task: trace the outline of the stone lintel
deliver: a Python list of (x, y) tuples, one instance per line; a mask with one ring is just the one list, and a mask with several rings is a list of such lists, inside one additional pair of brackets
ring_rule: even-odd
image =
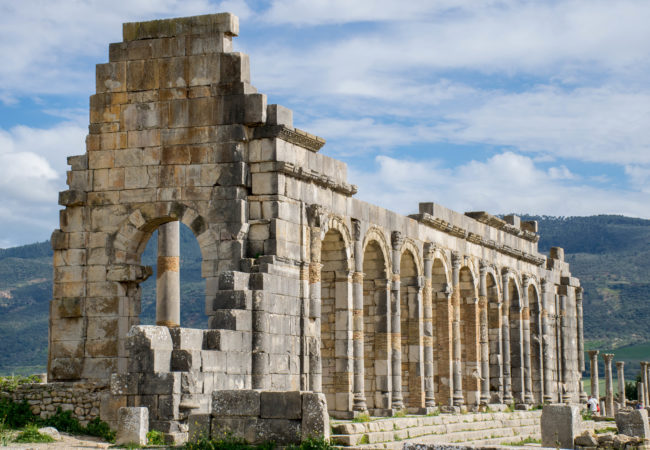
[(238, 17), (230, 13), (221, 13), (217, 14), (212, 14), (170, 19), (166, 19), (140, 22), (123, 23), (123, 38), (124, 42), (146, 39), (165, 38), (184, 35), (223, 33), (230, 36), (237, 36), (239, 32), (239, 22)]

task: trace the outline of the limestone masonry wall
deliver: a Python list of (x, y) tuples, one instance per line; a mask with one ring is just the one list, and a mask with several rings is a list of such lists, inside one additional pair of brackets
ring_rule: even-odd
[(47, 418), (55, 414), (59, 407), (63, 411), (70, 411), (84, 426), (91, 420), (100, 416), (101, 408), (109, 406), (108, 398), (108, 384), (104, 382), (57, 382), (53, 383), (43, 383), (25, 384), (19, 385), (13, 392), (0, 392), (0, 398), (8, 398), (16, 402), (27, 401), (33, 414), (37, 415), (42, 418)]
[[(417, 413), (478, 408), (490, 404), (515, 404), (522, 409), (541, 402), (577, 403), (587, 399), (580, 382), (583, 368), (582, 290), (557, 246), (546, 256), (538, 252), (537, 222), (522, 221), (515, 215), (499, 218), (484, 212), (458, 213), (431, 202), (420, 203), (415, 214), (404, 216), (353, 198), (357, 188), (347, 182), (347, 165), (318, 152), (326, 141), (294, 127), (291, 110), (271, 103), (251, 85), (249, 56), (232, 50), (232, 38), (238, 34), (238, 18), (228, 13), (124, 24), (122, 42), (109, 45), (109, 62), (97, 65), (95, 94), (90, 97), (90, 122), (85, 154), (69, 157), (68, 190), (60, 193), (60, 228), (53, 232), (54, 284), (50, 313), (48, 377), (56, 381), (111, 381), (111, 406), (149, 406), (151, 422), (171, 432), (185, 433), (189, 413), (210, 413), (212, 392), (228, 389), (323, 393), (331, 416), (350, 417), (364, 411), (387, 416), (404, 409)], [(168, 225), (179, 220), (193, 231), (201, 250), (208, 319), (205, 330), (179, 329), (179, 321), (177, 229)], [(141, 254), (154, 230), (165, 230), (158, 261), (157, 327), (139, 327), (141, 284), (153, 271), (141, 264)]]

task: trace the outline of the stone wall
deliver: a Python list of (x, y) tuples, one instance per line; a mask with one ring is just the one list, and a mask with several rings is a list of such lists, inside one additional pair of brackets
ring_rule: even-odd
[[(349, 417), (364, 411), (386, 416), (403, 409), (424, 414), (436, 407), (475, 409), (488, 403), (528, 405), (544, 402), (582, 403), (582, 290), (560, 248), (554, 247), (548, 256), (538, 253), (538, 225), (513, 215), (499, 218), (482, 211), (461, 213), (431, 202), (419, 203), (414, 214), (405, 216), (353, 198), (357, 188), (347, 182), (347, 165), (318, 152), (326, 141), (294, 127), (291, 110), (270, 103), (251, 85), (249, 57), (232, 49), (232, 37), (238, 34), (238, 20), (231, 13), (125, 24), (122, 42), (109, 45), (109, 63), (98, 64), (85, 154), (69, 158), (68, 190), (61, 193), (60, 229), (54, 231), (54, 290), (51, 304), (48, 376), (55, 381), (115, 379), (114, 405), (148, 401), (152, 423), (159, 417), (181, 424), (192, 410), (209, 413), (211, 391), (225, 389), (323, 392), (332, 416)], [(163, 224), (180, 220), (192, 230), (201, 249), (208, 331), (189, 330), (143, 337), (143, 345), (136, 343), (144, 329), (128, 334), (139, 323), (141, 282), (152, 273), (139, 259), (151, 234)], [(174, 394), (145, 391), (156, 376), (172, 384)]]
[(55, 382), (53, 383), (43, 383), (25, 384), (19, 385), (13, 392), (0, 392), (0, 398), (8, 398), (16, 402), (27, 401), (33, 414), (43, 418), (47, 418), (55, 414), (59, 407), (63, 411), (71, 411), (73, 416), (79, 420), (82, 425), (86, 425), (92, 419), (105, 415), (107, 411), (102, 411), (103, 407), (109, 405), (102, 400), (108, 398), (108, 384), (104, 382)]

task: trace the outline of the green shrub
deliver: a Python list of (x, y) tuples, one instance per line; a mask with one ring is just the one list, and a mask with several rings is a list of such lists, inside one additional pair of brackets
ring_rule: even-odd
[(291, 445), (287, 447), (287, 450), (333, 450), (333, 447), (328, 440), (326, 440), (321, 436), (319, 437), (309, 437), (301, 442), (300, 445)]
[(35, 418), (31, 411), (29, 404), (25, 401), (18, 403), (13, 402), (11, 399), (0, 399), (0, 421), (4, 422), (5, 426), (13, 429), (22, 428), (28, 424), (34, 422)]
[(73, 434), (81, 434), (84, 430), (77, 419), (72, 416), (72, 411), (63, 411), (59, 406), (54, 416), (39, 421), (44, 426), (51, 426), (57, 429), (57, 430)]
[(34, 424), (28, 424), (25, 428), (14, 440), (14, 442), (21, 443), (50, 443), (56, 441), (51, 436), (43, 434), (39, 432), (37, 426)]
[(147, 434), (147, 444), (150, 445), (157, 445), (157, 446), (165, 444), (164, 439), (164, 435), (162, 432), (155, 430), (150, 430)]
[[(109, 425), (105, 422), (100, 420), (99, 417), (97, 417), (90, 421), (83, 431), (83, 433), (88, 435), (93, 436), (99, 437), (109, 442), (114, 442), (116, 433), (110, 429)], [(161, 433), (153, 430), (149, 433), (155, 432), (156, 433)], [(152, 444), (155, 445), (161, 445), (165, 443), (163, 442), (160, 444)]]

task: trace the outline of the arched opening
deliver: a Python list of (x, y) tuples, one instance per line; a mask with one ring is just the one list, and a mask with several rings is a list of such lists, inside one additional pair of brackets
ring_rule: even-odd
[(444, 262), (440, 259), (434, 259), (432, 270), (432, 298), (433, 312), (432, 316), (434, 344), (433, 366), (435, 399), (438, 403), (446, 405), (450, 404), (452, 394), (451, 389), (452, 365), (452, 331), (453, 307), (450, 296), (451, 291)]
[(479, 336), (479, 311), (478, 298), (472, 274), (469, 268), (463, 266), (460, 271), (460, 305), (461, 353), (461, 363), (463, 394), (466, 405), (478, 405), (480, 400), (479, 396), (480, 390), (480, 362), (479, 357), (480, 353)]
[(420, 330), (422, 324), (418, 302), (418, 274), (414, 256), (410, 251), (406, 251), (400, 258), (400, 300), (402, 381), (402, 393), (405, 407), (420, 408), (424, 406), (424, 395), (422, 371), (420, 365), (423, 359), (422, 348), (420, 344), (422, 334)]
[(353, 371), (351, 365), (351, 358), (347, 358), (350, 341), (348, 322), (350, 321), (351, 299), (348, 275), (349, 266), (347, 260), (345, 244), (341, 235), (337, 230), (331, 229), (326, 233), (321, 246), (321, 341), (322, 383), (323, 392), (326, 396), (329, 410), (347, 411), (351, 409), (351, 396)]
[(503, 386), (502, 375), (502, 328), (501, 317), (502, 313), (499, 298), (499, 289), (493, 274), (487, 272), (486, 279), (488, 302), (488, 332), (489, 354), (490, 400), (493, 404), (502, 402), (502, 392)]
[[(205, 281), (201, 273), (202, 257), (200, 247), (192, 231), (183, 223), (179, 221), (179, 244), (180, 252), (178, 269), (180, 270), (180, 326), (191, 328), (206, 328), (208, 324), (208, 318), (205, 312)], [(139, 285), (140, 292), (139, 301), (140, 305), (131, 305), (135, 312), (139, 310), (140, 323), (145, 325), (156, 324), (156, 297), (157, 293), (156, 282), (160, 275), (158, 264), (158, 225), (151, 235), (141, 256), (141, 264), (153, 267), (153, 275)], [(139, 296), (133, 296), (135, 300)]]
[(512, 392), (514, 399), (516, 403), (523, 403), (524, 384), (523, 355), (523, 333), (521, 307), (519, 289), (515, 281), (509, 277), (507, 289), (509, 293), (509, 315), (510, 357)]
[(386, 269), (386, 262), (380, 246), (376, 241), (371, 241), (366, 247), (364, 254), (363, 267), (364, 277), (363, 290), (364, 306), (363, 310), (364, 320), (364, 380), (366, 401), (369, 409), (386, 409), (390, 407), (389, 400), (389, 382), (390, 372), (389, 365), (390, 337), (387, 312), (388, 308)]
[(535, 403), (542, 403), (543, 399), (543, 376), (542, 353), (541, 309), (539, 296), (536, 287), (531, 284), (528, 288), (528, 296), (530, 315), (530, 327), (531, 337), (530, 341), (531, 349), (531, 370), (533, 395)]

